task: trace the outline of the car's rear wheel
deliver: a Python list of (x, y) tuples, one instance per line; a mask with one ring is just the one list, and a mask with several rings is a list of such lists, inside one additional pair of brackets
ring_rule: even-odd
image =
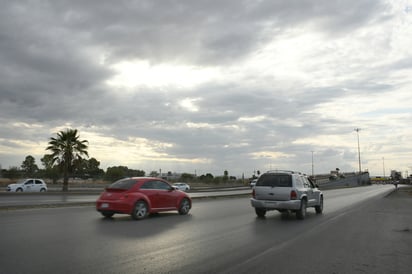
[(316, 212), (317, 214), (321, 214), (323, 211), (323, 196), (321, 196), (320, 199), (320, 204), (316, 206), (315, 207)]
[(46, 190), (47, 189), (43, 188), (39, 191), (41, 192), (45, 192)]
[(148, 207), (146, 203), (147, 202), (141, 201), (137, 201), (133, 209), (133, 211), (131, 215), (133, 219), (138, 220), (144, 219), (148, 214)]
[(115, 214), (111, 212), (101, 212), (101, 214), (105, 217), (109, 218), (113, 216)]
[(257, 216), (263, 218), (261, 217), (265, 217), (266, 211), (266, 209), (262, 208), (255, 208), (255, 211)]
[(179, 209), (178, 211), (180, 215), (184, 215), (188, 214), (189, 211), (191, 207), (190, 202), (187, 198), (183, 198), (181, 202), (180, 203)]
[(296, 213), (296, 217), (301, 220), (305, 219), (306, 215), (307, 206), (307, 202), (306, 199), (302, 199), (301, 201), (301, 205), (299, 210)]

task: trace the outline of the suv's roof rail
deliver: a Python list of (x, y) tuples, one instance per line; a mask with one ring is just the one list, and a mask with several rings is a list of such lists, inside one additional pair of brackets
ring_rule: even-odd
[(281, 170), (275, 169), (277, 170), (270, 170), (265, 173), (287, 173), (296, 174), (300, 174), (302, 173), (290, 170)]

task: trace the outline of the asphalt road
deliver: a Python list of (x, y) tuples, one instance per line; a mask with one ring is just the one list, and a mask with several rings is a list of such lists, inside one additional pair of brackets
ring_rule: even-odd
[(0, 211), (0, 273), (233, 273), (409, 273), (412, 268), (412, 196), (402, 190), (384, 197), (393, 190), (393, 186), (373, 186), (353, 189), (332, 190), (325, 192), (325, 210), (323, 215), (316, 215), (313, 209), (309, 209), (307, 218), (301, 222), (292, 217), (283, 220), (278, 212), (269, 212), (264, 220), (256, 217), (247, 197), (216, 199), (196, 200), (189, 215), (181, 216), (174, 212), (157, 214), (142, 221), (135, 221), (126, 215), (116, 215), (111, 219), (103, 218), (90, 206)]

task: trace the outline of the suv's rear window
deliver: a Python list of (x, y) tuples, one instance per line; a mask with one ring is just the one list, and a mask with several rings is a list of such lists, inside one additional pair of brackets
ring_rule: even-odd
[(134, 179), (122, 179), (115, 182), (108, 186), (109, 189), (118, 189), (127, 190), (131, 188), (137, 181)]
[(269, 174), (265, 175), (264, 173), (258, 180), (256, 184), (256, 186), (261, 186), (280, 187), (292, 187), (292, 176), (288, 174)]

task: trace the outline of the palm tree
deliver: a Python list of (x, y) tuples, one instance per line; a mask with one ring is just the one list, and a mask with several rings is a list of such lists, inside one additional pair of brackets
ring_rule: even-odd
[(88, 156), (87, 147), (88, 149), (88, 141), (86, 140), (80, 141), (78, 134), (77, 129), (68, 129), (65, 131), (61, 131), (57, 134), (57, 138), (50, 137), (49, 146), (45, 149), (51, 151), (52, 161), (53, 164), (57, 164), (63, 171), (63, 186), (62, 191), (68, 191), (68, 184), (69, 174), (73, 169), (74, 161), (77, 159), (82, 159), (82, 155)]

